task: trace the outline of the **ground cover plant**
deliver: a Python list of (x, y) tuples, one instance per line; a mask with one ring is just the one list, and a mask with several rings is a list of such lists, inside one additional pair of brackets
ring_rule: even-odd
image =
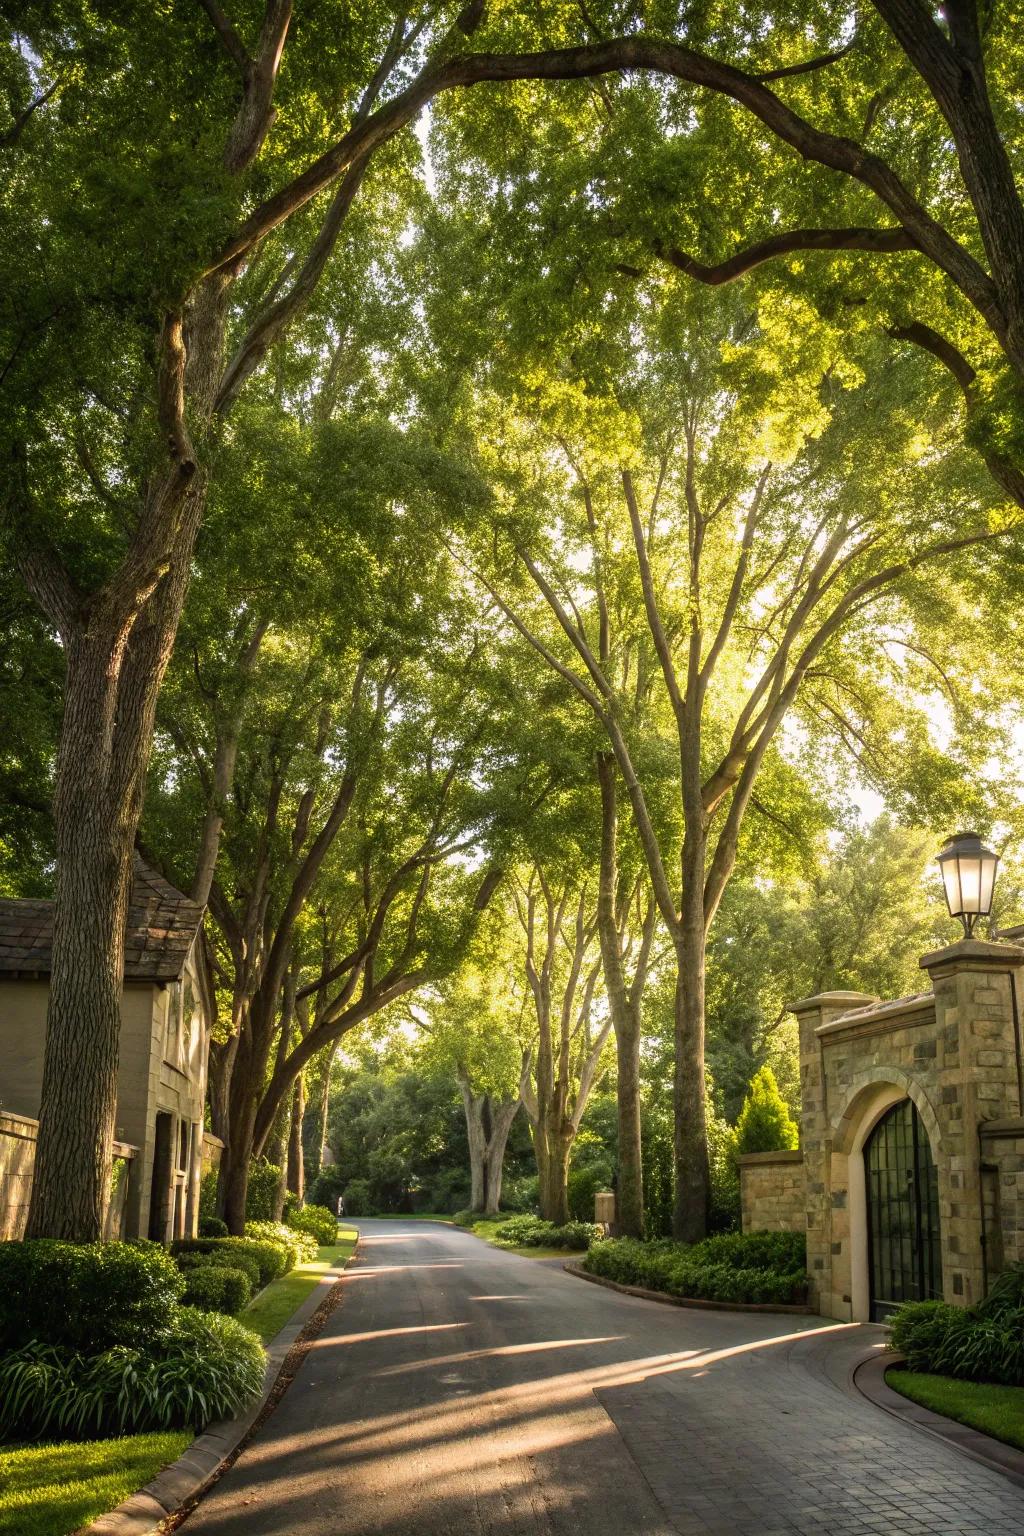
[(356, 1229), (342, 1225), (338, 1232), (339, 1242), (320, 1248), (316, 1261), (302, 1264), (273, 1282), (257, 1295), (240, 1316), (240, 1321), (267, 1343), (277, 1334), (315, 1287), (328, 1268), (344, 1266), (354, 1250), (359, 1236)]
[(125, 1500), (152, 1479), (163, 1468), (184, 1453), (193, 1437), (189, 1431), (172, 1431), (93, 1441), (27, 1446), (13, 1445), (0, 1448), (0, 1533), (4, 1536), (67, 1536)]
[(997, 1278), (987, 1297), (971, 1309), (936, 1301), (906, 1303), (892, 1316), (888, 1347), (905, 1355), (910, 1371), (931, 1373), (972, 1381), (1024, 1387), (1024, 1265), (1013, 1265)]
[(662, 1291), (679, 1298), (752, 1304), (799, 1305), (806, 1303), (807, 1287), (804, 1234), (788, 1232), (744, 1234), (723, 1234), (689, 1246), (668, 1240), (646, 1243), (633, 1239), (610, 1240), (591, 1246), (582, 1262), (587, 1272), (624, 1284)]
[(886, 1383), (902, 1395), (935, 1412), (1024, 1450), (1024, 1387), (1020, 1387), (965, 1381), (957, 1378), (893, 1368), (886, 1373)]
[(551, 1248), (582, 1251), (603, 1237), (603, 1229), (591, 1222), (573, 1221), (559, 1225), (531, 1215), (517, 1215), (497, 1226), (492, 1239), (497, 1246)]

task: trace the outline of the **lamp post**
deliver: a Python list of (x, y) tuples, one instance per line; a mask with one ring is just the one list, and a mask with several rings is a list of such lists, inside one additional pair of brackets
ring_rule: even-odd
[(960, 919), (966, 937), (970, 938), (978, 919), (991, 913), (994, 881), (1000, 858), (983, 844), (977, 834), (965, 832), (949, 837), (937, 857), (943, 879), (946, 900), (950, 915)]

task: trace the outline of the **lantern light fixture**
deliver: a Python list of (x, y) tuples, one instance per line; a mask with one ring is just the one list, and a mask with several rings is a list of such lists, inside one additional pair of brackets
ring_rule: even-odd
[(979, 918), (988, 916), (992, 906), (994, 883), (999, 861), (998, 855), (984, 845), (977, 833), (963, 832), (948, 838), (937, 858), (943, 879), (946, 901), (950, 915), (960, 919), (966, 937), (970, 937)]

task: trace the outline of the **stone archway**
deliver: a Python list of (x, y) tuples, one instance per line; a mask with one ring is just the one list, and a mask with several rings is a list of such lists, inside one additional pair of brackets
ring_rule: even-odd
[(940, 1154), (941, 1141), (937, 1117), (927, 1096), (917, 1081), (900, 1068), (886, 1067), (857, 1073), (835, 1124), (831, 1158), (833, 1186), (847, 1189), (848, 1217), (847, 1274), (852, 1321), (865, 1322), (870, 1318), (871, 1290), (869, 1260), (867, 1192), (863, 1154), (865, 1145), (878, 1122), (895, 1105), (909, 1098), (916, 1108), (928, 1137), (942, 1190), (946, 1174)]

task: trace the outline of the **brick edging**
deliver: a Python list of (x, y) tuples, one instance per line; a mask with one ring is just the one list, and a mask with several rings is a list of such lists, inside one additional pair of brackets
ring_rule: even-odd
[(680, 1298), (661, 1291), (618, 1283), (607, 1277), (593, 1274), (584, 1270), (579, 1264), (573, 1261), (566, 1261), (563, 1266), (566, 1273), (595, 1284), (601, 1285), (626, 1295), (670, 1305), (691, 1309), (753, 1313), (776, 1313), (806, 1315), (814, 1315), (814, 1309), (808, 1305), (739, 1303), (692, 1298)]
[(76, 1532), (74, 1536), (152, 1536), (164, 1523), (198, 1501), (232, 1461), (284, 1393), (304, 1352), (304, 1341), (315, 1336), (333, 1305), (345, 1271), (358, 1252), (360, 1235), (343, 1268), (329, 1270), (267, 1347), (267, 1375), (262, 1393), (243, 1413), (232, 1419), (219, 1421), (195, 1438), (183, 1454), (137, 1492), (115, 1508)]
[(855, 1366), (852, 1373), (853, 1384), (864, 1397), (894, 1417), (944, 1441), (965, 1455), (999, 1472), (1019, 1486), (1024, 1487), (1024, 1452), (966, 1425), (930, 1410), (897, 1392), (885, 1380), (887, 1370), (907, 1364), (904, 1356), (887, 1350), (884, 1354), (875, 1352)]

